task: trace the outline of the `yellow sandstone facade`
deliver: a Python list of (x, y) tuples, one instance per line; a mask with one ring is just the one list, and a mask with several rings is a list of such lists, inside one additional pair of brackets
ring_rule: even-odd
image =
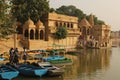
[[(89, 21), (85, 20), (87, 19), (85, 17), (78, 25), (78, 19), (79, 18), (70, 16), (54, 13), (49, 13), (42, 19), (45, 21), (39, 21), (35, 23), (30, 19), (29, 19), (21, 26), (18, 25), (17, 29), (18, 33), (19, 34), (14, 34), (14, 35), (9, 37), (11, 38), (5, 41), (6, 40), (4, 40), (0, 42), (1, 43), (3, 44), (1, 50), (3, 47), (6, 51), (7, 50), (12, 47), (17, 47), (22, 50), (22, 47), (25, 47), (30, 50), (43, 49), (63, 48), (75, 48), (77, 46), (85, 46), (92, 47), (90, 46), (98, 47), (102, 47), (102, 46), (106, 47), (110, 47), (110, 27), (107, 25), (94, 25), (94, 22), (93, 17), (91, 14)], [(67, 38), (59, 40), (54, 39), (52, 34), (55, 32), (57, 27), (61, 27), (62, 26), (67, 28), (68, 35)], [(86, 45), (87, 44), (89, 45)]]
[[(49, 13), (45, 19), (45, 21), (43, 24), (40, 20), (36, 23), (32, 23), (34, 22), (30, 19), (27, 21), (25, 23), (22, 27), (23, 27), (23, 32), (22, 37), (18, 37), (22, 39), (20, 39), (21, 44), (25, 46), (28, 49), (44, 49), (59, 48), (67, 48), (65, 47), (74, 48), (76, 45), (76, 43), (80, 34), (80, 32), (78, 26), (78, 19), (77, 17), (73, 17), (59, 14), (53, 13)], [(57, 27), (60, 27), (63, 26), (67, 28), (68, 35), (66, 39), (58, 40), (54, 39), (52, 35), (56, 30)]]
[(85, 47), (94, 48), (99, 48), (106, 47), (108, 47), (106, 48), (111, 47), (111, 41), (110, 37), (111, 29), (109, 25), (95, 25), (94, 23), (94, 19), (93, 21), (94, 17), (93, 15), (90, 15), (89, 21), (85, 18), (80, 22), (79, 26), (81, 33), (82, 31), (82, 35), (80, 35), (79, 39), (78, 46), (84, 47), (85, 45)]

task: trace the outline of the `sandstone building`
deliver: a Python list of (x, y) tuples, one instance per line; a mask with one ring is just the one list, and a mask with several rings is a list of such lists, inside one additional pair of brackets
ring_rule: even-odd
[[(12, 47), (17, 47), (22, 50), (22, 47), (26, 47), (26, 48), (31, 50), (38, 49), (43, 49), (60, 48), (74, 48), (77, 46), (86, 47), (109, 47), (111, 46), (110, 33), (110, 27), (107, 25), (94, 25), (93, 15), (90, 16), (89, 21), (85, 18), (79, 23), (78, 22), (78, 18), (76, 17), (68, 16), (60, 14), (54, 13), (49, 13), (43, 17), (42, 20), (44, 21), (39, 20), (38, 22), (34, 23), (30, 18), (22, 25), (17, 25), (17, 28), (18, 34), (14, 34), (13, 36), (10, 36), (10, 39), (5, 41), (6, 40), (1, 41), (1, 50), (5, 50), (4, 49), (8, 51), (9, 48)], [(53, 38), (52, 34), (56, 31), (57, 27), (60, 27), (63, 26), (67, 28), (68, 35), (67, 38), (59, 40)]]
[[(47, 14), (44, 18), (44, 22), (41, 22), (40, 19), (37, 23), (33, 23), (33, 22), (30, 18), (28, 21), (27, 20), (23, 26), (19, 26), (23, 28), (23, 33), (21, 34), (19, 34), (20, 43), (26, 47), (28, 49), (40, 49), (55, 48), (66, 48), (64, 47), (74, 48), (76, 45), (76, 43), (80, 34), (80, 31), (78, 27), (78, 18), (76, 17), (68, 16), (54, 13), (51, 13)], [(63, 26), (67, 28), (68, 35), (66, 39), (58, 40), (53, 38), (52, 34), (56, 31), (57, 27), (60, 27)]]
[(89, 21), (85, 18), (80, 22), (79, 26), (80, 30), (82, 32), (82, 36), (81, 34), (79, 40), (78, 44), (79, 42), (78, 46), (82, 46), (85, 47), (83, 46), (88, 47), (96, 48), (107, 47), (111, 47), (111, 41), (110, 37), (111, 29), (109, 25), (94, 25), (94, 19), (93, 21), (94, 18), (93, 17), (95, 16), (91, 15), (90, 16)]

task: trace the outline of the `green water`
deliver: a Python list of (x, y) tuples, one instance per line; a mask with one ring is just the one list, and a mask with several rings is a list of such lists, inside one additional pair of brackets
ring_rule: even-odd
[(12, 80), (120, 80), (120, 48), (113, 48), (111, 49), (104, 49), (100, 50), (98, 49), (94, 50), (88, 49), (83, 50), (79, 50), (79, 53), (78, 53), (74, 55), (66, 55), (66, 57), (73, 59), (74, 63), (71, 65), (67, 65), (61, 68), (64, 68), (65, 72), (63, 75), (64, 76), (54, 77), (40, 77), (42, 78), (36, 77), (31, 78), (29, 77), (24, 77), (20, 76)]

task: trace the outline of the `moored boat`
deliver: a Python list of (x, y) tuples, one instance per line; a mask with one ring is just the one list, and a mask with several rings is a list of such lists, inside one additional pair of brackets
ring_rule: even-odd
[(5, 65), (1, 65), (0, 68), (0, 80), (11, 80), (16, 77), (18, 76), (19, 72), (15, 69), (9, 66)]
[(64, 56), (54, 55), (55, 56), (46, 57), (48, 58), (43, 58), (44, 61), (48, 61), (55, 60), (65, 59), (65, 57)]
[(52, 65), (48, 62), (40, 62), (37, 64), (41, 67), (48, 69), (47, 75), (50, 76), (59, 76), (63, 74), (64, 72), (64, 70), (55, 66)]
[(0, 56), (0, 61), (2, 61), (6, 59), (2, 57), (1, 58)]
[(53, 60), (49, 61), (52, 65), (59, 67), (57, 68), (62, 68), (66, 66), (67, 65), (72, 65), (73, 64), (73, 60), (68, 58), (64, 58), (66, 59), (57, 60)]
[(28, 64), (23, 64), (19, 65), (18, 67), (16, 67), (20, 73), (21, 75), (31, 77), (37, 76), (40, 77), (46, 74), (47, 73), (47, 69), (43, 68), (42, 68)]
[(66, 59), (54, 60), (48, 61), (52, 64), (56, 64), (67, 63), (73, 63), (73, 60), (72, 59), (64, 58)]

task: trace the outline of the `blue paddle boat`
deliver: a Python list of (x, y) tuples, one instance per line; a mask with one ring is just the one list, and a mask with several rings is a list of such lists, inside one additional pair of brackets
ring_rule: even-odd
[(0, 54), (0, 61), (1, 61), (5, 60), (6, 59), (2, 57), (3, 55), (4, 54)]
[(0, 61), (3, 61), (5, 59), (1, 57), (0, 56)]
[(11, 80), (16, 77), (18, 76), (19, 72), (15, 69), (9, 66), (5, 65), (1, 65), (0, 68), (0, 80)]
[(48, 70), (44, 68), (42, 68), (28, 64), (22, 64), (17, 67), (17, 68), (21, 75), (29, 77), (33, 77), (37, 76), (40, 77), (46, 74)]
[(43, 58), (44, 62), (45, 61), (58, 60), (65, 59), (65, 57), (64, 56), (54, 55), (55, 56), (46, 57), (48, 58)]

